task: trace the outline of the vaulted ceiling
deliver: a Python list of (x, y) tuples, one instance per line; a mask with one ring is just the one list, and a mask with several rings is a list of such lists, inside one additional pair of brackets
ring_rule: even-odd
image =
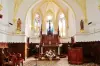
[(63, 12), (64, 13), (68, 10), (68, 6), (65, 5), (67, 4), (63, 4), (65, 3), (61, 0), (40, 0), (42, 1), (37, 4), (32, 8), (32, 12), (35, 13), (38, 11), (42, 11), (41, 12), (45, 17), (45, 14), (49, 11), (53, 12), (53, 13), (56, 17), (56, 13), (57, 14), (59, 10)]

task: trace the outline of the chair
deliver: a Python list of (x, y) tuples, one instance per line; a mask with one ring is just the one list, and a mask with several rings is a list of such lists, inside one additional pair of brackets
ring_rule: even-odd
[(12, 55), (11, 61), (13, 66), (15, 66), (17, 61), (17, 59), (16, 55)]
[(5, 61), (3, 64), (3, 66), (15, 66), (16, 65), (17, 57), (14, 55), (9, 54), (8, 57), (8, 61)]
[(18, 53), (17, 56), (17, 60), (16, 65), (20, 66), (20, 62), (22, 65), (23, 66), (23, 58), (21, 58), (21, 53)]

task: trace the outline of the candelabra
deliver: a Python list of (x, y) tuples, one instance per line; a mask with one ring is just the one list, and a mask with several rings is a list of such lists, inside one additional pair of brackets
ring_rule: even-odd
[[(33, 66), (37, 66), (38, 57), (34, 57), (36, 58), (36, 64)], [(37, 51), (39, 49), (39, 45), (36, 45)]]

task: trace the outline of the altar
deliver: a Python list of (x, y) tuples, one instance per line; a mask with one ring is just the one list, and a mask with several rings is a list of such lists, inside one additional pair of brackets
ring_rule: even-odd
[(58, 35), (42, 35), (41, 41), (40, 45), (41, 43), (40, 51), (41, 49), (40, 54), (45, 54), (47, 50), (48, 52), (50, 50), (55, 51), (56, 56), (57, 55), (60, 55), (60, 50), (61, 44), (59, 44), (60, 42), (59, 43), (59, 39)]

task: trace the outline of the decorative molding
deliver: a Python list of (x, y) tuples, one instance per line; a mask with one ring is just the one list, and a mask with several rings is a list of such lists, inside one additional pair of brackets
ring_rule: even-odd
[(14, 0), (14, 8), (13, 21), (16, 22), (17, 21), (16, 16), (17, 13), (21, 4), (23, 1), (24, 0)]
[(86, 0), (75, 0), (76, 2), (81, 8), (83, 12), (84, 16), (81, 16), (85, 18), (83, 18), (85, 22), (86, 24), (87, 22), (87, 18), (86, 5)]

